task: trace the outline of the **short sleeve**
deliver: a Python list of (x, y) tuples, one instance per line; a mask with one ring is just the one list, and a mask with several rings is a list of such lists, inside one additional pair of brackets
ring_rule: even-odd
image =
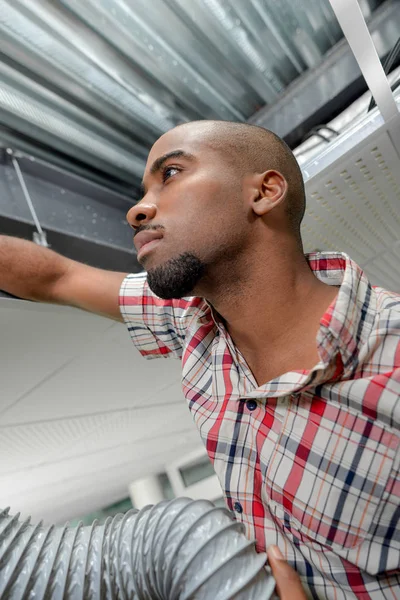
[(202, 315), (202, 308), (204, 301), (198, 297), (167, 300), (160, 299), (150, 289), (147, 282), (147, 276), (144, 272), (137, 274), (130, 274), (123, 281), (120, 290), (119, 299), (120, 311), (129, 332), (132, 340), (142, 355), (147, 358), (172, 357), (181, 359), (186, 330), (190, 322)]

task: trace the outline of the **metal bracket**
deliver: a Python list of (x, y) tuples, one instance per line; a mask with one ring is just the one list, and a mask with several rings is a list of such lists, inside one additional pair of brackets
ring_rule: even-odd
[(37, 231), (33, 233), (33, 241), (37, 244), (44, 247), (50, 247), (47, 241), (46, 233), (42, 228), (40, 222), (38, 218), (31, 198), (24, 179), (23, 175), (16, 157), (14, 152), (11, 148), (7, 148), (6, 152), (10, 157), (20, 185), (25, 199), (27, 203)]
[(389, 122), (393, 118), (398, 116), (398, 109), (392, 91), (361, 10), (357, 0), (330, 0), (330, 3), (357, 62), (385, 122)]

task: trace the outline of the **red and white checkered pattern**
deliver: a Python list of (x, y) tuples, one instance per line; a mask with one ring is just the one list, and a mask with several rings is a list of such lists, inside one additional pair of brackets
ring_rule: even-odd
[(182, 360), (184, 394), (226, 496), (227, 505), (246, 526), (248, 536), (256, 539), (259, 552), (276, 543), (299, 574), (310, 597), (324, 599), (400, 599), (400, 479), (399, 427), (400, 419), (400, 296), (370, 285), (361, 269), (342, 253), (308, 254), (309, 264), (318, 278), (328, 284), (340, 286), (339, 294), (322, 318), (317, 339), (320, 361), (311, 371), (290, 371), (259, 387), (246, 363), (212, 308), (201, 297), (162, 301), (149, 290), (145, 274), (129, 275), (122, 284), (120, 295), (121, 312), (134, 342), (144, 357), (150, 358), (171, 356)]

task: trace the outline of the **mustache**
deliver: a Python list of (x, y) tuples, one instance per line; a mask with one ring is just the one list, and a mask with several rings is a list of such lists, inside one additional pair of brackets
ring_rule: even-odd
[(135, 238), (137, 234), (138, 234), (144, 231), (165, 231), (165, 228), (161, 225), (141, 225), (136, 229), (133, 237)]

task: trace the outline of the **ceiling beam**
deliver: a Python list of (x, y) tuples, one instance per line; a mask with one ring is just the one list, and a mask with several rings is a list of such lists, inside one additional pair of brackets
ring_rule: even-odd
[[(274, 104), (262, 108), (249, 119), (249, 123), (270, 129), (286, 140), (291, 147), (298, 145), (309, 130), (319, 124), (323, 124), (338, 114), (367, 89), (362, 73), (347, 40), (343, 39), (330, 50), (316, 68), (310, 70), (293, 82)], [(381, 59), (388, 54), (396, 42), (400, 28), (399, 0), (386, 0), (388, 1), (375, 11), (368, 23), (368, 28), (378, 54)]]
[[(52, 249), (72, 259), (100, 268), (130, 272), (138, 272), (144, 269), (137, 263), (133, 243), (133, 233), (126, 220), (126, 215), (135, 200), (33, 157), (16, 154), (21, 173), (42, 229), (46, 235), (48, 243)], [(7, 153), (3, 152), (0, 162), (0, 233), (32, 240), (36, 227), (17, 174)]]

